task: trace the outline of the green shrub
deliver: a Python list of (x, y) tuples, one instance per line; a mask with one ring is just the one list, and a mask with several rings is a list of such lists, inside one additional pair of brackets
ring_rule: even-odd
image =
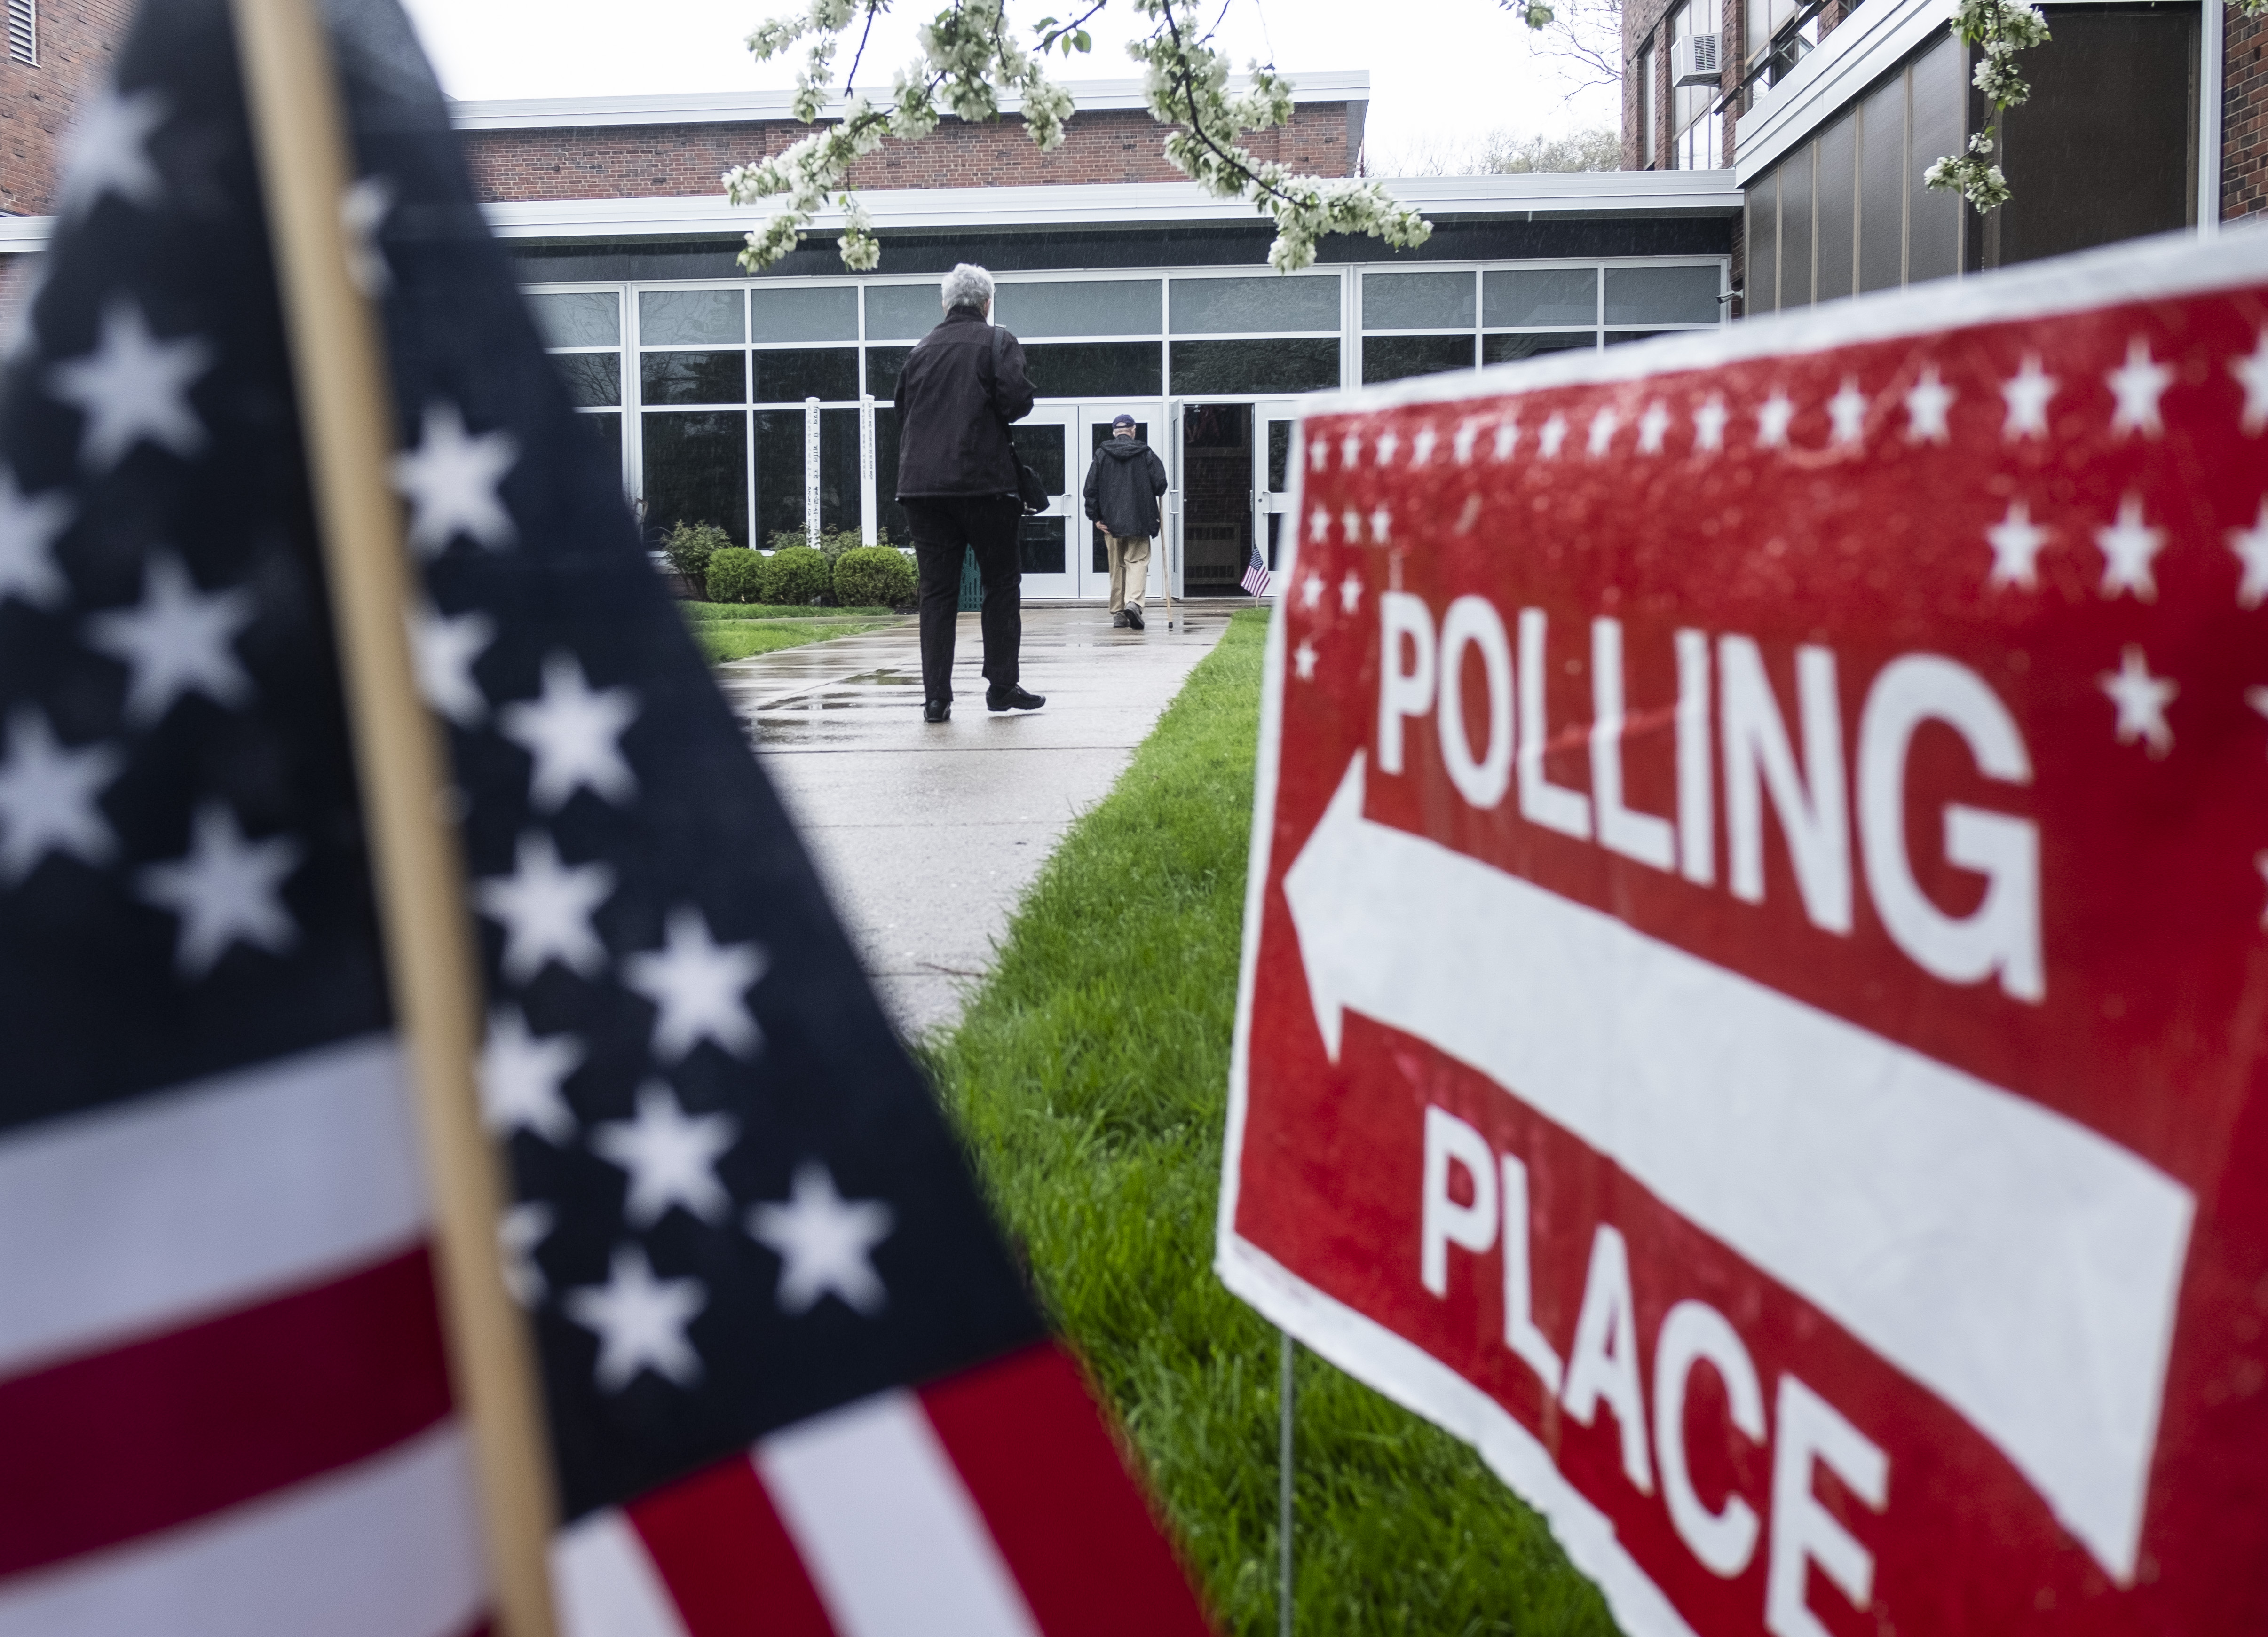
[[(858, 529), (821, 533), (817, 538), (816, 547), (832, 569), (847, 551), (863, 548), (863, 536)], [(774, 552), (813, 546), (813, 541), (803, 530), (777, 532), (770, 537), (767, 544)]]
[(887, 547), (859, 547), (846, 550), (836, 562), (834, 575), (835, 601), (844, 607), (909, 606), (916, 600), (917, 576), (911, 562), (900, 551)]
[(712, 523), (679, 521), (664, 535), (659, 547), (674, 571), (686, 577), (695, 599), (706, 598), (706, 576), (711, 559), (716, 552), (733, 548), (731, 539), (723, 528)]
[(804, 546), (792, 546), (774, 551), (764, 562), (762, 601), (773, 605), (806, 606), (820, 603), (830, 591), (832, 576), (828, 561), (821, 552)]
[(762, 587), (766, 558), (751, 548), (726, 548), (715, 551), (708, 559), (706, 579), (709, 600), (720, 603), (754, 603), (762, 599)]

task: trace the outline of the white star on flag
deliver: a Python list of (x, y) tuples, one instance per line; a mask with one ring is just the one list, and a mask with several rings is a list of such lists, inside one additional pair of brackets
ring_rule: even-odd
[(769, 954), (755, 942), (723, 946), (715, 942), (701, 910), (681, 906), (668, 915), (664, 949), (630, 955), (623, 963), (626, 984), (657, 1007), (652, 1050), (664, 1062), (685, 1058), (704, 1038), (740, 1058), (751, 1056), (761, 1045), (762, 1032), (745, 997), (770, 967)]
[(606, 965), (607, 950), (592, 926), (591, 914), (615, 892), (615, 872), (601, 861), (572, 867), (563, 864), (550, 835), (533, 830), (519, 837), (514, 874), (482, 879), (475, 886), (475, 897), (482, 914), (505, 928), (505, 944), (501, 964), (505, 977), (515, 983), (527, 983), (553, 958), (585, 979), (597, 976)]
[(1304, 638), (1293, 652), (1297, 676), (1300, 680), (1313, 680), (1318, 657), (1311, 640)]
[(2228, 367), (2243, 388), (2246, 400), (2240, 423), (2247, 435), (2257, 435), (2268, 423), (2268, 327), (2260, 330), (2253, 353), (2231, 359)]
[(141, 601), (131, 607), (99, 613), (89, 619), (86, 637), (92, 646), (128, 665), (130, 674), (124, 711), (129, 720), (145, 726), (161, 720), (182, 694), (200, 691), (225, 708), (237, 705), (252, 693), (252, 682), (233, 652), (232, 642), (255, 617), (254, 598), (244, 587), (202, 593), (179, 557), (158, 548), (150, 554)]
[(1326, 509), (1319, 505), (1312, 512), (1310, 518), (1310, 528), (1311, 539), (1317, 541), (1327, 540), (1329, 523), (1329, 516)]
[(277, 955), (287, 952), (297, 941), (298, 926), (280, 899), (282, 885), (300, 863), (303, 848), (288, 834), (255, 841), (247, 839), (231, 809), (210, 801), (196, 809), (189, 852), (178, 861), (148, 866), (138, 873), (139, 897), (174, 914), (180, 920), (175, 965), (185, 976), (199, 977), (209, 972), (233, 944), (240, 941)]
[(426, 557), (439, 554), (461, 533), (492, 550), (511, 545), (516, 538), (516, 527), (498, 493), (498, 486), (518, 460), (519, 448), (512, 434), (501, 429), (476, 435), (468, 433), (458, 405), (438, 400), (425, 407), (418, 446), (394, 457), (393, 486), (407, 498), (412, 513), (407, 534), (411, 546)]
[(125, 95), (106, 91), (78, 121), (63, 168), (57, 216), (67, 222), (92, 210), (105, 195), (114, 194), (130, 204), (146, 207), (158, 202), (164, 192), (164, 180), (149, 156), (149, 139), (169, 115), (165, 99), (156, 92), (145, 90)]
[(1948, 411), (1957, 394), (1943, 383), (1935, 366), (1927, 366), (1903, 400), (1910, 418), (1906, 436), (1910, 442), (1947, 443), (1949, 439)]
[(1493, 443), (1493, 459), (1499, 462), (1508, 461), (1516, 449), (1521, 429), (1517, 418), (1499, 422), (1496, 429)]
[(2117, 522), (2095, 531), (2095, 540), (2106, 561), (2099, 591), (2108, 598), (2127, 591), (2144, 602), (2154, 600), (2156, 591), (2152, 561), (2166, 544), (2166, 531), (2146, 525), (2141, 496), (2130, 493), (2122, 499)]
[(1788, 429), (1795, 412), (1795, 406), (1780, 389), (1775, 388), (1773, 393), (1759, 408), (1757, 413), (1758, 429), (1756, 442), (1758, 448), (1786, 448), (1788, 444)]
[(479, 1094), (484, 1127), (496, 1133), (528, 1130), (555, 1146), (563, 1146), (577, 1131), (577, 1121), (563, 1093), (563, 1082), (584, 1063), (587, 1048), (573, 1035), (534, 1036), (519, 1008), (506, 1005), (491, 1009), (478, 1070)]
[(1546, 459), (1557, 458), (1564, 443), (1568, 429), (1567, 423), (1563, 415), (1555, 413), (1547, 420), (1539, 435), (1540, 453)]
[(1362, 435), (1359, 430), (1351, 429), (1341, 440), (1342, 467), (1351, 472), (1359, 464), (1362, 443)]
[(1613, 437), (1621, 424), (1619, 416), (1612, 407), (1602, 407), (1595, 413), (1590, 423), (1587, 437), (1587, 453), (1594, 458), (1602, 458), (1609, 451)]
[(596, 1125), (590, 1136), (593, 1151), (630, 1175), (624, 1213), (631, 1226), (644, 1229), (659, 1222), (673, 1206), (680, 1206), (698, 1220), (716, 1223), (731, 1209), (731, 1195), (715, 1174), (715, 1163), (739, 1141), (739, 1123), (728, 1113), (688, 1115), (670, 1087), (655, 1081), (639, 1089), (635, 1119)]
[(542, 691), (539, 700), (506, 704), (498, 713), (501, 730), (534, 757), (530, 800), (541, 811), (557, 811), (582, 787), (618, 805), (626, 803), (637, 794), (637, 779), (620, 749), (618, 739), (639, 714), (635, 694), (628, 688), (591, 689), (578, 659), (560, 651), (544, 661)]
[(433, 708), (460, 727), (474, 727), (486, 716), (486, 698), (472, 676), (471, 667), (495, 639), (496, 625), (487, 615), (475, 609), (455, 616), (445, 616), (429, 606), (423, 606), (409, 619), (413, 658), (420, 693)]
[(2057, 378), (2044, 373), (2039, 356), (2029, 354), (2022, 359), (2017, 374), (2002, 382), (2000, 392), (2007, 407), (2003, 432), (2004, 441), (2021, 437), (2044, 437), (2049, 430), (2047, 408), (2060, 385)]
[(516, 1203), (504, 1211), (497, 1232), (502, 1276), (509, 1295), (524, 1309), (534, 1309), (548, 1293), (548, 1282), (533, 1253), (556, 1227), (556, 1215), (549, 1205), (531, 1200)]
[(1343, 530), (1344, 541), (1349, 544), (1359, 544), (1361, 538), (1361, 515), (1358, 510), (1349, 506), (1342, 515)]
[(1438, 435), (1432, 424), (1422, 425), (1412, 442), (1412, 466), (1422, 466), (1428, 464), (1438, 444)]
[(1341, 583), (1340, 591), (1343, 613), (1351, 615), (1358, 610), (1364, 588), (1363, 581), (1355, 571), (1351, 569)]
[(1854, 378), (1845, 378), (1836, 394), (1826, 402), (1831, 423), (1830, 442), (1839, 445), (1856, 445), (1861, 442), (1868, 401)]
[(2130, 643), (2123, 648), (2120, 671), (2099, 674), (2098, 684), (2117, 707), (2116, 738), (2122, 745), (2144, 740), (2152, 757), (2163, 757), (2170, 748), (2174, 738), (2165, 716), (2166, 708), (2179, 692), (2178, 686), (2169, 679), (2154, 677), (2149, 672), (2142, 648)]
[(2036, 558), (2053, 532), (2029, 518), (2028, 503), (2021, 499), (2011, 499), (2003, 519), (1984, 531), (1994, 558), (1988, 585), (2019, 585), (2030, 589), (2036, 584)]
[(596, 1384), (606, 1391), (619, 1391), (648, 1369), (681, 1388), (697, 1384), (703, 1371), (700, 1355), (686, 1338), (686, 1328), (707, 1306), (706, 1288), (698, 1279), (658, 1280), (642, 1247), (625, 1244), (614, 1251), (608, 1281), (603, 1286), (577, 1288), (567, 1292), (561, 1303), (569, 1318), (600, 1336), (600, 1349), (594, 1369)]
[(100, 339), (93, 353), (55, 364), (49, 372), (49, 388), (55, 399), (79, 408), (85, 421), (79, 453), (80, 465), (90, 472), (107, 472), (144, 440), (186, 459), (197, 453), (205, 444), (206, 429), (188, 400), (189, 387), (210, 369), (217, 355), (202, 339), (191, 335), (165, 341), (153, 335), (138, 307), (121, 299), (104, 308)]
[(390, 268), (378, 242), (378, 234), (396, 201), (396, 190), (391, 180), (379, 174), (358, 178), (346, 188), (340, 204), (341, 223), (345, 232), (350, 278), (363, 295), (373, 298), (383, 295), (392, 283)]
[(1400, 443), (1398, 434), (1389, 428), (1377, 437), (1375, 446), (1375, 464), (1381, 468), (1390, 465)]
[(795, 1316), (808, 1311), (828, 1295), (835, 1295), (856, 1312), (871, 1317), (887, 1306), (887, 1289), (871, 1261), (873, 1252), (894, 1231), (895, 1214), (885, 1201), (843, 1200), (828, 1169), (818, 1161), (806, 1161), (794, 1171), (788, 1203), (757, 1203), (747, 1215), (747, 1233), (782, 1259), (776, 1300), (782, 1311)]
[(1326, 589), (1325, 584), (1321, 576), (1311, 572), (1304, 579), (1301, 585), (1303, 606), (1312, 608), (1318, 606)]
[(112, 747), (99, 744), (69, 750), (57, 740), (47, 718), (35, 708), (21, 706), (8, 719), (7, 752), (0, 760), (0, 879), (13, 885), (26, 878), (49, 852), (63, 852), (92, 866), (107, 863), (115, 850), (116, 834), (96, 803), (123, 765), (123, 758)]
[(1657, 401), (1649, 405), (1638, 420), (1638, 452), (1644, 454), (1658, 454), (1662, 451), (1665, 436), (1672, 420), (1670, 414), (1661, 403)]
[(1328, 445), (1325, 441), (1318, 439), (1307, 445), (1312, 471), (1320, 473), (1325, 469), (1328, 459)]
[(2230, 548), (2238, 557), (2243, 568), (2237, 595), (2239, 605), (2246, 608), (2258, 607), (2268, 594), (2268, 496), (2263, 496), (2256, 521), (2250, 528), (2229, 530), (2227, 536)]
[(1386, 505), (1381, 504), (1373, 510), (1369, 519), (1373, 532), (1372, 536), (1373, 544), (1384, 545), (1388, 542), (1391, 515)]
[(1720, 395), (1712, 395), (1694, 410), (1695, 452), (1714, 452), (1722, 451), (1724, 434), (1731, 415)]
[(53, 491), (29, 496), (21, 490), (12, 472), (0, 467), (0, 602), (12, 596), (35, 607), (54, 608), (66, 598), (70, 588), (52, 558), (52, 544), (71, 523), (75, 508), (63, 494)]
[(2164, 431), (2159, 402), (2176, 374), (2172, 366), (2154, 362), (2147, 341), (2139, 336), (2131, 339), (2124, 363), (2104, 376), (2117, 400), (2110, 429), (2114, 435), (2138, 432), (2154, 438)]
[(1482, 422), (1477, 420), (1469, 419), (1459, 422), (1453, 437), (1453, 457), (1456, 463), (1462, 465), (1470, 464)]

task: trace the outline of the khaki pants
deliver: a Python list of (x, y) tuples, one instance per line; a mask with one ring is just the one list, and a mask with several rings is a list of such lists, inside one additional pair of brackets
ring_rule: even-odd
[(1143, 606), (1152, 543), (1149, 537), (1119, 537), (1104, 530), (1109, 565), (1110, 611), (1116, 614), (1130, 604), (1138, 610)]

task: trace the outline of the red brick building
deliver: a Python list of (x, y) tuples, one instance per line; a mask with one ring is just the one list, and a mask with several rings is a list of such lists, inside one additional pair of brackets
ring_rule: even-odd
[(129, 0), (11, 0), (6, 6), (7, 52), (0, 61), (0, 214), (42, 215), (52, 209), (62, 146), (81, 102), (107, 80), (115, 44), (121, 40), (133, 9)]

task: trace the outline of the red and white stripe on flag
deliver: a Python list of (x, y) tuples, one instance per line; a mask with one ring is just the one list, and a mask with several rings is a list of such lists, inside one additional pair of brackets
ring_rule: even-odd
[(554, 1550), (563, 1637), (1198, 1637), (1207, 1630), (1168, 1548), (1124, 1470), (1074, 1365), (1057, 1348), (1043, 1345), (921, 1389), (887, 1391), (782, 1429), (739, 1456), (618, 1509), (606, 1509), (572, 1524)]
[(485, 1622), (485, 1586), (466, 1448), (453, 1411), (427, 1251), (427, 1213), (398, 1051), (390, 1039), (371, 1037), (24, 1128), (0, 1141), (0, 1637), (462, 1637)]

